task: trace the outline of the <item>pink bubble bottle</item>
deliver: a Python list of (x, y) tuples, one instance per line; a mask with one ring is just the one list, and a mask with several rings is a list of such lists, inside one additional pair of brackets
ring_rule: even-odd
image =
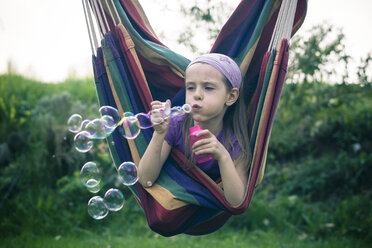
[[(198, 140), (207, 138), (206, 134), (199, 137), (196, 136), (202, 129), (200, 125), (198, 125), (190, 128), (190, 133), (188, 137), (189, 138), (190, 146), (191, 146)], [(196, 155), (194, 154), (195, 161), (198, 163), (203, 163), (210, 160), (214, 159), (214, 156), (211, 154), (204, 154)]]

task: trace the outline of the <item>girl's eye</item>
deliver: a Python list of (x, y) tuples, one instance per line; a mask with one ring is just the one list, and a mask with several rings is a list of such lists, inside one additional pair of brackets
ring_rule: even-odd
[(207, 87), (209, 86), (205, 87), (205, 89), (209, 91), (215, 89), (212, 87)]
[(190, 86), (186, 87), (186, 90), (190, 90), (189, 91), (194, 89), (194, 87), (193, 86)]

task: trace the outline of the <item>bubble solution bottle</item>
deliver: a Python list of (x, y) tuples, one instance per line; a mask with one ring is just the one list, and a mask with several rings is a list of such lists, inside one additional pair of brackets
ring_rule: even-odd
[[(197, 140), (208, 138), (206, 137), (208, 136), (204, 135), (197, 137), (196, 134), (203, 130), (202, 129), (200, 125), (195, 126), (190, 128), (190, 133), (188, 137), (189, 138), (190, 146), (192, 146)], [(203, 163), (210, 160), (214, 159), (214, 156), (211, 154), (202, 154), (198, 155), (194, 154), (194, 157), (197, 163)]]

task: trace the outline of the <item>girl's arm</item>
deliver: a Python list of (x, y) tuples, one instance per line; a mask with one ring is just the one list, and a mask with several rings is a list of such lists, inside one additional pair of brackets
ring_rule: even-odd
[[(158, 177), (163, 165), (169, 154), (171, 150), (171, 146), (166, 142), (164, 138), (167, 132), (169, 124), (169, 119), (159, 124), (154, 125), (154, 132), (151, 140), (147, 147), (147, 148), (139, 163), (138, 168), (138, 173), (139, 181), (143, 187), (151, 187)], [(161, 102), (157, 101), (153, 101), (151, 104), (153, 110), (162, 108), (163, 106)], [(166, 101), (170, 104), (169, 100)]]
[(192, 148), (194, 153), (198, 155), (201, 154), (211, 153), (218, 162), (220, 170), (221, 177), (223, 185), (223, 189), (224, 195), (226, 199), (231, 205), (236, 206), (240, 205), (243, 202), (244, 198), (247, 181), (247, 172), (244, 168), (244, 165), (239, 164), (235, 165), (229, 153), (226, 149), (209, 130), (204, 130), (200, 132), (199, 131), (198, 136), (205, 135), (209, 137), (206, 139), (202, 139), (194, 143)]
[(226, 151), (227, 154), (218, 160), (223, 187), (224, 196), (229, 203), (234, 206), (238, 206), (243, 202), (244, 198), (247, 181), (247, 171), (243, 167), (243, 166), (239, 164), (235, 165), (231, 158), (230, 154)]
[(138, 170), (139, 181), (143, 187), (151, 187), (158, 177), (163, 165), (169, 154), (171, 150), (171, 146), (164, 140), (165, 133), (161, 134), (155, 131), (151, 140), (146, 150), (139, 163)]

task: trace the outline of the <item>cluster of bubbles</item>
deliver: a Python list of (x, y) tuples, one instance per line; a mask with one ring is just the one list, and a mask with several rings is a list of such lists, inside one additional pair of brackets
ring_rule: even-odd
[[(97, 139), (105, 139), (117, 128), (124, 138), (129, 139), (135, 139), (139, 134), (141, 129), (146, 129), (167, 120), (170, 117), (191, 112), (191, 107), (187, 104), (171, 108), (168, 103), (163, 103), (163, 108), (150, 111), (149, 113), (141, 113), (134, 115), (133, 113), (127, 112), (121, 117), (118, 110), (110, 106), (102, 106), (99, 110), (101, 117), (93, 120), (83, 120), (82, 116), (78, 114), (74, 114), (70, 116), (67, 122), (69, 131), (76, 133), (74, 140), (74, 144), (77, 151), (84, 153), (89, 151), (93, 146), (93, 141)], [(92, 197), (88, 202), (88, 212), (93, 218), (98, 220), (106, 217), (110, 211), (119, 211), (124, 205), (125, 200), (123, 194), (119, 189), (111, 188), (105, 193), (104, 197), (98, 196)], [(90, 161), (83, 165), (80, 172), (80, 178), (85, 187), (92, 193), (98, 193), (101, 188), (100, 184), (102, 176), (98, 166), (95, 162)], [(133, 185), (138, 181), (137, 168), (133, 162), (123, 162), (117, 169), (118, 175), (121, 183), (127, 186)]]
[[(92, 197), (88, 202), (88, 212), (93, 218), (98, 220), (102, 219), (108, 215), (109, 211), (119, 211), (124, 205), (125, 200), (124, 196), (120, 190), (115, 188), (110, 188), (112, 189), (107, 190), (104, 197), (96, 196)], [(97, 164), (91, 161), (84, 164), (81, 169), (80, 174), (80, 178), (82, 182), (90, 192), (94, 193), (98, 193), (101, 188), (100, 184), (102, 176)], [(119, 166), (118, 171), (119, 178), (122, 184), (126, 186), (130, 186), (135, 184), (138, 180), (137, 171), (136, 165), (132, 162), (124, 162)]]
[(98, 220), (105, 218), (108, 215), (109, 211), (118, 211), (123, 207), (124, 203), (124, 197), (121, 191), (117, 189), (113, 188), (109, 189), (109, 191), (108, 189), (103, 198), (100, 196), (95, 196), (91, 198), (88, 202), (88, 212), (91, 217)]
[(166, 120), (171, 116), (181, 115), (185, 113), (189, 113), (191, 109), (190, 105), (186, 104), (170, 108), (169, 103), (163, 103), (163, 108), (159, 109), (154, 109), (147, 113), (139, 113), (135, 115), (130, 112), (125, 112), (121, 118), (118, 110), (111, 106), (102, 106), (99, 110), (101, 117), (93, 120), (83, 120), (82, 116), (78, 114), (74, 114), (70, 116), (67, 122), (69, 130), (70, 131), (76, 134), (74, 138), (74, 145), (79, 152), (88, 152), (93, 146), (93, 140), (106, 138), (116, 129), (127, 139), (135, 139), (139, 134), (141, 129), (147, 129)]

